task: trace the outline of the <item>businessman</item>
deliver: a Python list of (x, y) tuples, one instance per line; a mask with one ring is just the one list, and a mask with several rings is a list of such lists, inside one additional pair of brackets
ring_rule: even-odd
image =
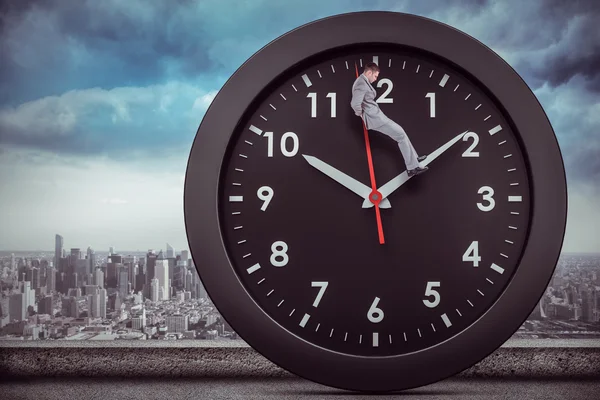
[(388, 136), (397, 142), (405, 163), (409, 177), (415, 176), (428, 170), (428, 166), (422, 167), (418, 164), (428, 156), (426, 155), (419, 157), (411, 142), (403, 128), (384, 114), (380, 109), (375, 99), (376, 95), (376, 91), (371, 84), (378, 78), (380, 69), (376, 63), (371, 62), (366, 64), (363, 73), (359, 75), (353, 84), (351, 106), (357, 116), (359, 116), (363, 119), (367, 129), (371, 130), (375, 130)]

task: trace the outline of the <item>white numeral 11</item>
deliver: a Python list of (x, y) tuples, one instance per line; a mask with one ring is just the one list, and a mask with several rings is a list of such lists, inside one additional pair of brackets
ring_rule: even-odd
[[(311, 116), (312, 118), (316, 118), (317, 114), (317, 93), (315, 92), (312, 92), (308, 93), (307, 97), (311, 99)], [(336, 117), (336, 94), (335, 92), (331, 92), (326, 95), (327, 98), (330, 98), (331, 104), (331, 117), (334, 118)]]

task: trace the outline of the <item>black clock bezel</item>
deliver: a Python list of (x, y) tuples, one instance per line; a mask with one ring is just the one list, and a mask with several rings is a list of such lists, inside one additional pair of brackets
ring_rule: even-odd
[[(189, 157), (185, 179), (184, 208), (186, 231), (194, 263), (209, 295), (222, 315), (239, 335), (257, 351), (276, 364), (298, 375), (316, 382), (343, 389), (378, 392), (407, 389), (425, 385), (453, 375), (471, 366), (490, 354), (506, 341), (526, 319), (541, 297), (553, 274), (563, 243), (567, 212), (567, 194), (564, 164), (554, 132), (542, 107), (522, 78), (501, 58), (485, 45), (468, 35), (442, 23), (422, 17), (395, 12), (367, 11), (337, 15), (308, 23), (281, 36), (258, 51), (233, 74), (216, 96), (199, 126)], [(513, 124), (529, 168), (532, 211), (529, 234), (520, 263), (510, 282), (495, 303), (477, 320), (464, 330), (447, 340), (425, 350), (396, 356), (366, 357), (334, 352), (312, 344), (286, 330), (263, 311), (246, 290), (232, 266), (222, 238), (218, 203), (220, 174), (229, 143), (247, 109), (272, 81), (302, 61), (323, 52), (362, 42), (408, 46), (437, 55), (466, 71), (496, 98)]]

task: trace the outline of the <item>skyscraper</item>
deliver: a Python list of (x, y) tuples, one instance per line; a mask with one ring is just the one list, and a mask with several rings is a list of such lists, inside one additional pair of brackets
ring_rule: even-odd
[(157, 278), (153, 278), (151, 281), (151, 293), (150, 298), (152, 302), (157, 302), (160, 300), (159, 295), (160, 294), (159, 287), (159, 282)]
[(46, 270), (46, 282), (47, 292), (52, 292), (56, 291), (56, 269), (53, 267), (48, 267)]
[(104, 288), (104, 274), (101, 268), (96, 268), (94, 274), (94, 278), (93, 282), (95, 286), (96, 285), (100, 288)]
[(186, 266), (188, 265), (189, 253), (187, 250), (182, 250), (181, 255), (181, 260), (184, 261)]
[(88, 269), (87, 273), (92, 274), (93, 274), (94, 270), (96, 266), (96, 255), (94, 250), (93, 250), (90, 245), (87, 250)]
[(170, 281), (169, 276), (168, 261), (163, 256), (162, 250), (160, 251), (156, 260), (155, 274), (159, 282), (159, 286), (163, 291), (163, 295), (161, 300), (169, 300), (170, 296)]
[(63, 254), (63, 249), (64, 241), (62, 236), (56, 233), (55, 238), (55, 250), (54, 265), (57, 266), (59, 265), (59, 261)]
[(171, 258), (175, 258), (175, 255), (173, 247), (168, 243), (166, 243), (166, 257), (167, 259)]
[(150, 299), (152, 294), (151, 283), (152, 279), (155, 278), (155, 269), (157, 256), (154, 251), (155, 250), (149, 249), (146, 258), (146, 262), (145, 285), (145, 296)]

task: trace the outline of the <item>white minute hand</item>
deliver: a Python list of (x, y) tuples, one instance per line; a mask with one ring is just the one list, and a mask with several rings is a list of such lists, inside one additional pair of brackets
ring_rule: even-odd
[[(379, 188), (383, 200), (384, 199), (400, 187), (407, 181), (410, 179), (406, 170)], [(467, 130), (452, 139), (427, 156), (427, 157), (421, 164), (422, 166), (426, 166), (437, 158), (462, 138), (469, 131)], [(362, 207), (365, 208), (373, 207), (373, 203), (368, 200), (364, 200)]]

